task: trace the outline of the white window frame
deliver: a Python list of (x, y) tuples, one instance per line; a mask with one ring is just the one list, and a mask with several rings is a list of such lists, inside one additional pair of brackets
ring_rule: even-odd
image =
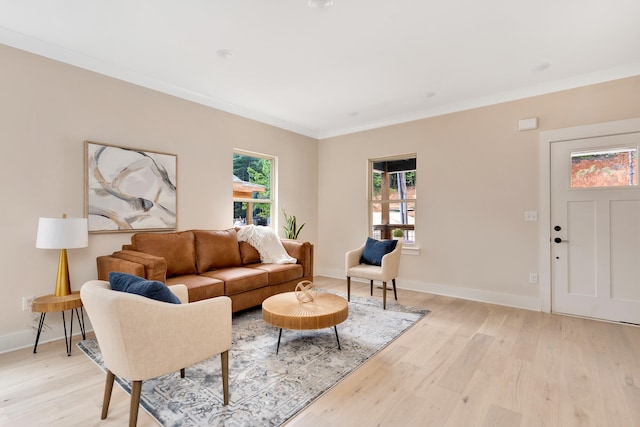
[[(403, 245), (403, 253), (411, 253), (411, 249), (418, 249), (417, 242), (417, 223), (418, 209), (417, 190), (415, 198), (393, 199), (386, 201), (377, 200), (373, 198), (373, 180), (374, 164), (380, 162), (390, 161), (406, 159), (416, 159), (416, 191), (418, 186), (417, 181), (417, 153), (410, 153), (400, 155), (387, 156), (376, 158), (372, 158), (368, 160), (367, 184), (368, 216), (368, 233), (370, 237), (374, 237), (374, 229), (373, 208), (375, 204), (386, 203), (412, 203), (414, 206), (414, 226), (413, 230), (414, 236), (413, 241), (406, 241)], [(406, 247), (407, 251), (404, 250)]]
[[(277, 217), (276, 213), (277, 189), (276, 172), (278, 163), (277, 161), (277, 157), (272, 155), (234, 148), (232, 153), (243, 156), (265, 159), (271, 162), (270, 173), (270, 192), (269, 199), (261, 199), (247, 198), (233, 197), (233, 205), (237, 202), (242, 203), (251, 203), (270, 204), (270, 221), (269, 226), (275, 230), (277, 230)], [(253, 223), (253, 218), (247, 218), (247, 224)]]

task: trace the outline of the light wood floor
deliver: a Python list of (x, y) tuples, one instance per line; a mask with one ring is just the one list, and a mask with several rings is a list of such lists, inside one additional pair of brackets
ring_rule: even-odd
[[(433, 312), (287, 423), (286, 427), (394, 426), (640, 426), (640, 327), (535, 312), (408, 291), (398, 290), (400, 303), (429, 309)], [(72, 357), (66, 357), (63, 341), (39, 345), (36, 356), (28, 349), (0, 355), (0, 426), (121, 426), (127, 423), (129, 397), (117, 385), (114, 389), (108, 420), (99, 420), (105, 375), (74, 346)], [(314, 281), (319, 288), (345, 290), (346, 281), (319, 277)], [(354, 295), (367, 296), (370, 288), (366, 284), (352, 283)], [(138, 426), (156, 426), (155, 421), (141, 409)], [(379, 298), (382, 291), (374, 288), (374, 294)]]

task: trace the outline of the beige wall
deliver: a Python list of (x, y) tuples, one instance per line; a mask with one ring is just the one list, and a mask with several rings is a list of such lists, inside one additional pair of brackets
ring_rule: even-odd
[[(58, 251), (35, 249), (35, 241), (39, 216), (84, 216), (84, 141), (89, 140), (178, 154), (178, 229), (231, 227), (231, 202), (232, 148), (239, 148), (278, 156), (280, 204), (307, 224), (301, 235), (305, 240), (316, 241), (317, 204), (317, 141), (312, 139), (47, 59), (0, 45), (0, 139), (3, 163), (0, 173), (2, 196), (0, 257), (3, 275), (0, 285), (0, 351), (33, 344), (35, 337), (30, 328), (36, 325), (30, 313), (21, 311), (21, 297), (53, 293), (58, 259)], [(72, 289), (77, 290), (86, 279), (96, 278), (95, 257), (110, 253), (129, 240), (130, 233), (122, 234), (90, 234), (88, 248), (68, 250)], [(47, 315), (47, 323), (53, 328), (42, 336), (43, 341), (62, 336), (61, 314)]]
[[(367, 234), (366, 170), (368, 158), (408, 153), (418, 153), (418, 231), (419, 256), (404, 255), (397, 286), (531, 308), (540, 307), (539, 287), (528, 283), (529, 273), (539, 269), (537, 223), (524, 222), (524, 211), (538, 210), (538, 148), (540, 131), (636, 117), (640, 117), (640, 76), (320, 141), (302, 136), (0, 45), (0, 140), (4, 162), (1, 171), (3, 208), (0, 215), (3, 239), (0, 248), (3, 276), (0, 282), (0, 352), (33, 344), (35, 322), (30, 313), (21, 311), (21, 296), (42, 295), (53, 292), (58, 253), (34, 248), (39, 216), (84, 215), (83, 140), (90, 140), (178, 154), (178, 180), (179, 228), (228, 228), (231, 214), (231, 152), (234, 147), (278, 156), (280, 204), (307, 224), (300, 237), (316, 244), (316, 273), (343, 278), (344, 252), (364, 242)], [(91, 234), (88, 248), (69, 250), (73, 290), (96, 275), (95, 257), (116, 250), (131, 234)], [(60, 314), (49, 315), (46, 322), (52, 327), (42, 340), (62, 337)], [(536, 131), (517, 132), (518, 119), (538, 116), (541, 127)]]
[[(318, 245), (321, 249), (316, 258), (316, 274), (344, 277), (344, 252), (363, 243), (367, 235), (367, 204), (366, 183), (368, 159), (406, 153), (417, 153), (417, 244), (422, 249), (419, 256), (403, 255), (398, 286), (407, 288), (536, 309), (541, 307), (539, 286), (529, 284), (529, 273), (539, 273), (538, 222), (524, 222), (524, 211), (539, 211), (538, 193), (540, 176), (538, 160), (540, 131), (636, 117), (640, 117), (640, 77), (630, 78), (437, 117), (320, 141), (319, 153)], [(518, 119), (538, 117), (540, 126), (536, 131), (517, 132)]]

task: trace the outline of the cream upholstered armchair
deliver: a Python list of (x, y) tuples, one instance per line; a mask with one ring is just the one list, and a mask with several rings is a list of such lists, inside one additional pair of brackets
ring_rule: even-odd
[(136, 426), (142, 381), (180, 370), (182, 378), (186, 375), (184, 368), (221, 353), (223, 394), (224, 404), (228, 405), (228, 351), (231, 346), (231, 300), (227, 297), (220, 297), (189, 303), (186, 285), (176, 285), (168, 287), (184, 304), (172, 304), (129, 293), (113, 291), (108, 281), (92, 280), (81, 286), (81, 298), (88, 314), (101, 350), (107, 373), (101, 419), (106, 419), (115, 375), (132, 382), (132, 387), (129, 426)]
[(370, 280), (370, 294), (373, 295), (373, 284), (374, 280), (381, 281), (383, 285), (383, 308), (386, 309), (386, 302), (387, 282), (392, 281), (395, 300), (397, 300), (396, 280), (399, 270), (402, 248), (402, 240), (398, 240), (395, 249), (383, 256), (380, 266), (361, 263), (362, 256), (365, 249), (365, 244), (356, 249), (346, 252), (345, 257), (345, 273), (347, 277), (347, 287), (348, 299), (350, 302), (350, 295), (351, 277), (356, 277)]

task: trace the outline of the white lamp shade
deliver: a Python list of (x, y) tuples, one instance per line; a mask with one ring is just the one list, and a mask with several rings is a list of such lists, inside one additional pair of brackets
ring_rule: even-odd
[(87, 218), (40, 218), (38, 228), (36, 244), (36, 248), (49, 249), (61, 249), (82, 248), (88, 246), (88, 223)]

